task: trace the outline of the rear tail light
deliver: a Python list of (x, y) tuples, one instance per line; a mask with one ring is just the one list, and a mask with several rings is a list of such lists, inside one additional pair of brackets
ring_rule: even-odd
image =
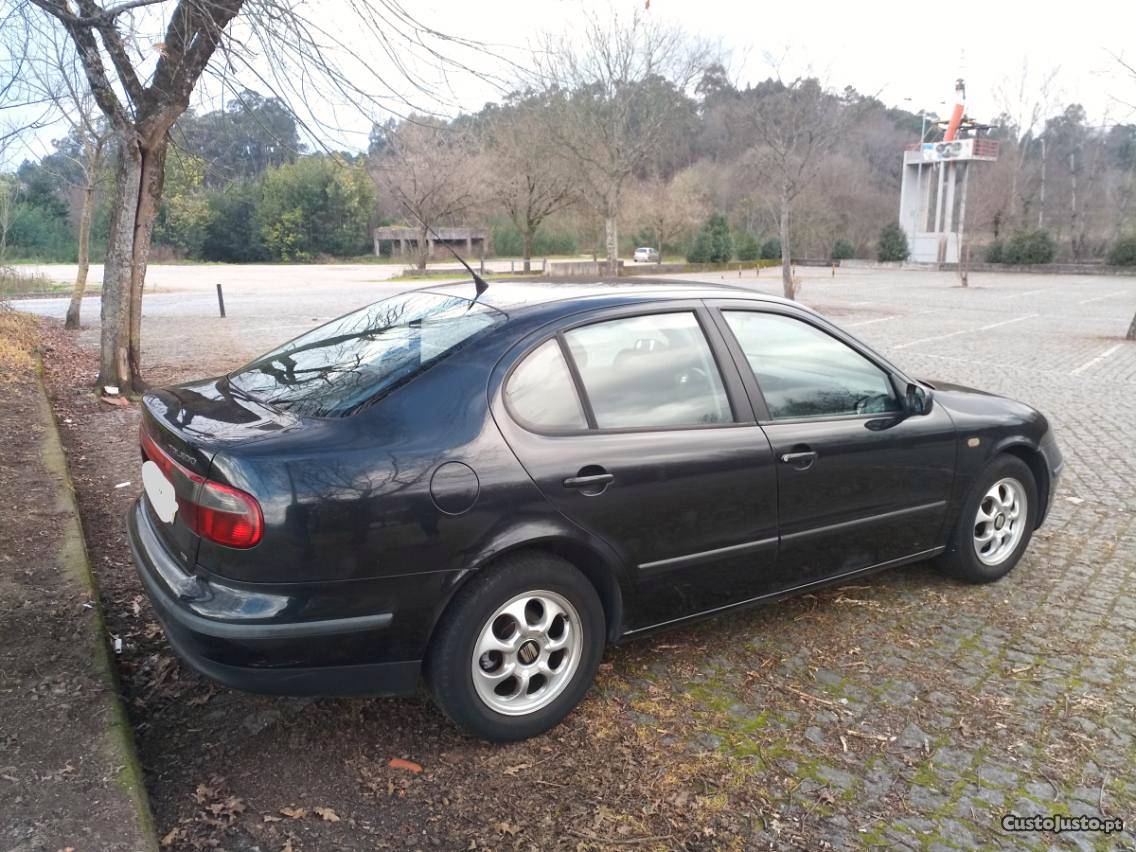
[(192, 532), (204, 538), (222, 545), (235, 548), (252, 548), (262, 539), (264, 522), (260, 505), (253, 496), (243, 491), (211, 480), (186, 468), (161, 448), (143, 428), (141, 432), (141, 444), (145, 456), (156, 464), (173, 484), (182, 521)]

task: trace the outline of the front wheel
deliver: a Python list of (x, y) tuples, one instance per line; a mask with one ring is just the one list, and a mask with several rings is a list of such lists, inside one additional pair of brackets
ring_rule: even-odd
[(578, 704), (592, 683), (604, 649), (605, 623), (602, 605), (593, 586), (576, 567), (554, 555), (530, 553), (511, 556), (472, 581), (459, 592), (442, 620), (428, 654), (425, 677), (438, 705), (453, 721), (471, 733), (491, 741), (513, 741), (533, 736), (554, 727)]
[(1001, 578), (1015, 567), (1027, 547), (1036, 524), (1038, 505), (1037, 487), (1031, 469), (1017, 456), (1004, 455), (996, 458), (982, 474), (962, 508), (946, 552), (940, 557), (938, 564), (946, 573), (970, 583), (987, 583)]

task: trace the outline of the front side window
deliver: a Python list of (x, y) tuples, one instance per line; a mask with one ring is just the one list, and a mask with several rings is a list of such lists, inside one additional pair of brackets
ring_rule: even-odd
[(723, 315), (741, 347), (758, 382), (773, 419), (781, 419), (882, 413), (898, 411), (902, 408), (888, 376), (870, 361), (837, 339), (803, 321), (777, 314), (746, 311), (724, 311)]
[(557, 340), (553, 339), (544, 343), (528, 354), (510, 375), (505, 390), (505, 398), (514, 415), (525, 424), (543, 431), (565, 431), (587, 429), (587, 423), (568, 368)]
[(327, 323), (266, 354), (228, 376), (235, 388), (262, 402), (306, 416), (336, 417), (350, 414), (469, 344), (475, 336), (504, 321), (507, 315), (485, 305), (464, 298), (419, 291), (386, 299)]
[(731, 422), (733, 418), (723, 382), (702, 329), (692, 312), (674, 312), (611, 320), (574, 329), (564, 334), (599, 428), (660, 428), (691, 427)]

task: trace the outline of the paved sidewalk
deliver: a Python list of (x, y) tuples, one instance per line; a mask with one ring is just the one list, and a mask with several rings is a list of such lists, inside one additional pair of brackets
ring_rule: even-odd
[(0, 849), (24, 852), (67, 849), (129, 852), (157, 848), (134, 752), (132, 735), (120, 705), (69, 476), (53, 417), (38, 377), (28, 373), (12, 381), (0, 376), (0, 709)]

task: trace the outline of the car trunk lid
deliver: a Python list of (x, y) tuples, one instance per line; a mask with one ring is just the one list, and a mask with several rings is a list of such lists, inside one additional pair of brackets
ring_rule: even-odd
[(150, 391), (144, 395), (140, 441), (144, 467), (143, 477), (149, 513), (159, 538), (190, 572), (194, 569), (200, 538), (187, 522), (187, 516), (201, 483), (209, 476), (213, 458), (224, 447), (247, 443), (294, 426), (298, 418), (240, 394), (232, 387), (225, 376), (166, 389)]

